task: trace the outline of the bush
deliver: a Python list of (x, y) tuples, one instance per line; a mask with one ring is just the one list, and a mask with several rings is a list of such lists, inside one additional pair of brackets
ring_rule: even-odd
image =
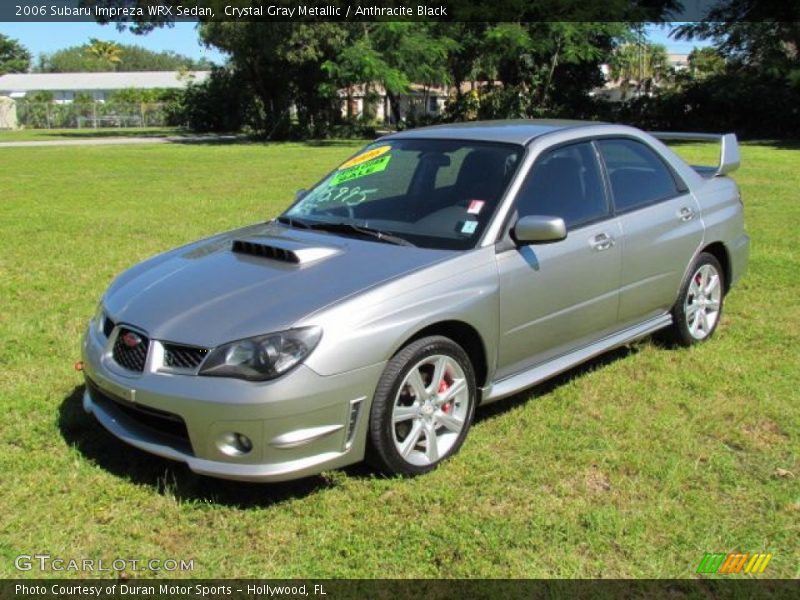
[(800, 138), (800, 88), (785, 77), (741, 70), (710, 77), (704, 80), (692, 82), (682, 89), (668, 92), (654, 97), (641, 97), (624, 104), (617, 109), (616, 120), (636, 125), (644, 129), (681, 131), (736, 132), (741, 138)]
[(355, 121), (331, 125), (327, 137), (335, 139), (345, 139), (349, 138), (356, 139), (374, 138), (377, 134), (377, 128), (374, 124)]
[(167, 104), (168, 118), (171, 124), (180, 125), (199, 132), (223, 132), (240, 131), (247, 122), (247, 107), (254, 105), (253, 96), (245, 82), (235, 71), (225, 68), (215, 67), (208, 78), (202, 83), (189, 85), (180, 97), (175, 99)]

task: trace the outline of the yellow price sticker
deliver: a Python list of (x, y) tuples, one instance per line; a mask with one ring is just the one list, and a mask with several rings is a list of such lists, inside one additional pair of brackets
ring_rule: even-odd
[(387, 145), (378, 147), (363, 153), (347, 161), (338, 167), (338, 170), (343, 170), (363, 163), (383, 155), (389, 151), (392, 147)]

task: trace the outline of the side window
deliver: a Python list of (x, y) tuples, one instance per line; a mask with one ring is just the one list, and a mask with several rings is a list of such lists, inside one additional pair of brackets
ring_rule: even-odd
[(615, 207), (618, 212), (625, 212), (675, 196), (679, 193), (678, 187), (669, 169), (655, 152), (643, 143), (627, 139), (605, 139), (597, 142), (600, 151), (607, 168), (611, 185)]
[(609, 212), (599, 167), (594, 151), (590, 143), (586, 142), (560, 147), (547, 152), (540, 156), (528, 174), (519, 193), (517, 201), (517, 210), (520, 217), (531, 215), (556, 216), (563, 218), (568, 228), (574, 228), (602, 218)]

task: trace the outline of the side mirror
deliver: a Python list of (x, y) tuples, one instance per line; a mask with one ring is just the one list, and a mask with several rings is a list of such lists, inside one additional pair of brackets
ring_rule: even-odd
[(295, 194), (295, 201), (299, 201), (300, 200), (306, 195), (308, 190), (302, 188), (298, 190), (297, 190)]
[(513, 232), (515, 240), (519, 243), (543, 243), (557, 241), (565, 239), (567, 234), (566, 227), (564, 220), (560, 217), (548, 216), (532, 215), (520, 218), (515, 225)]

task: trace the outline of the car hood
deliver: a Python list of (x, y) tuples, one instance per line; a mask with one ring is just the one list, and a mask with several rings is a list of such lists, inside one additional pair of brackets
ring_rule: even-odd
[(289, 328), (300, 319), (320, 309), (375, 286), (453, 256), (453, 251), (425, 249), (343, 237), (326, 233), (287, 228), (275, 221), (229, 232), (176, 249), (150, 259), (126, 271), (110, 287), (104, 298), (104, 306), (113, 320), (140, 328), (155, 339), (208, 347), (242, 338)]

